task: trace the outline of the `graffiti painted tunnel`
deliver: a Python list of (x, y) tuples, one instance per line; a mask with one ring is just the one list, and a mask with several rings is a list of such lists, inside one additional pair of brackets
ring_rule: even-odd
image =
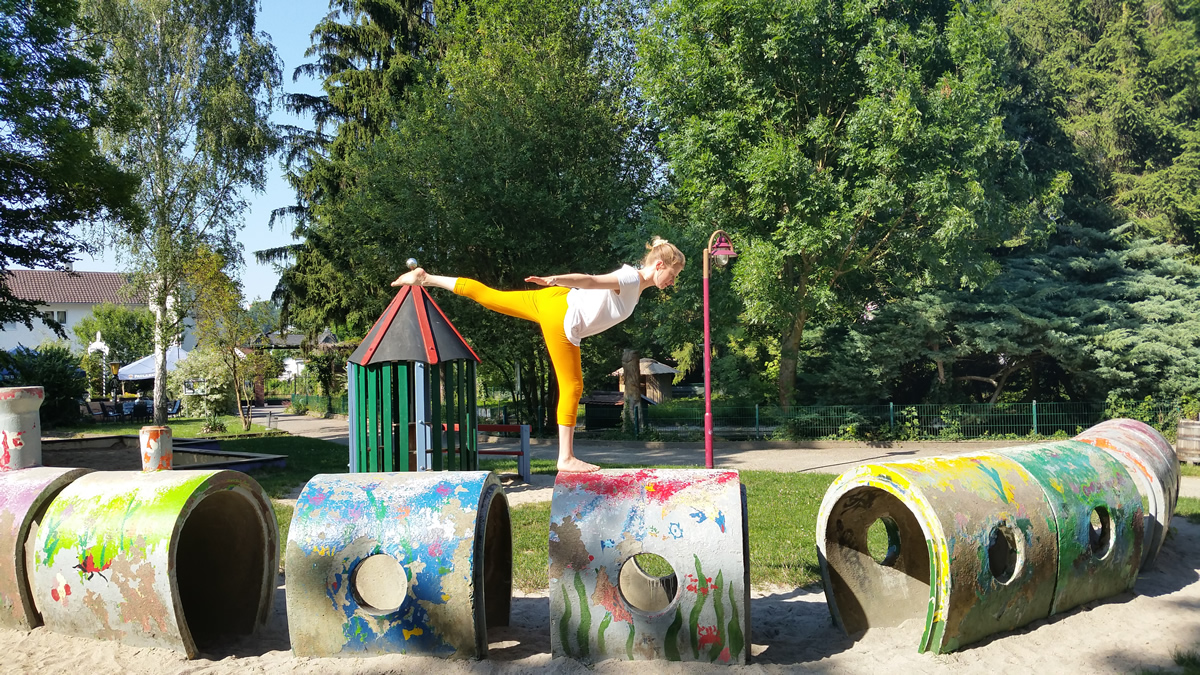
[[(1156, 549), (1143, 556), (1144, 529), (1170, 520), (1177, 476), (1140, 473), (1136, 482), (1130, 470), (1143, 471), (1129, 458), (1131, 445), (1140, 447), (1138, 457), (1162, 451), (1156, 433), (1121, 421), (1090, 429), (1077, 440), (1044, 443), (974, 454), (861, 466), (839, 477), (827, 491), (818, 515), (817, 542), (827, 599), (834, 621), (852, 635), (878, 626), (895, 626), (915, 617), (925, 623), (918, 649), (942, 653), (1133, 587), (1139, 568), (1150, 562)], [(881, 527), (887, 544), (879, 550), (870, 549), (868, 530)], [(1142, 509), (1147, 503), (1155, 506), (1152, 515)]]

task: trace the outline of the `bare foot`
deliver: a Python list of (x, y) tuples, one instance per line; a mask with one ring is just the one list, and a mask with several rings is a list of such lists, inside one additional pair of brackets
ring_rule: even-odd
[(584, 473), (597, 471), (599, 467), (593, 464), (588, 463), (574, 457), (565, 460), (561, 459), (557, 461), (557, 468), (559, 472), (580, 473)]
[(392, 282), (390, 286), (423, 286), (426, 279), (426, 273), (423, 269), (418, 267), (402, 275)]

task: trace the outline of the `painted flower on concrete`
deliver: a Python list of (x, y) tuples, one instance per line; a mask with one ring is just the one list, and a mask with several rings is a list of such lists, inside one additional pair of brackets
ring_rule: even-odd
[(70, 586), (60, 572), (56, 577), (58, 585), (51, 589), (50, 593), (53, 600), (57, 602), (61, 602), (64, 606), (67, 604), (67, 599), (71, 592)]

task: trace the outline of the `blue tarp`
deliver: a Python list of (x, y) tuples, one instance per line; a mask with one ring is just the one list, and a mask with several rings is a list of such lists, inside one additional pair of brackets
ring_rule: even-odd
[[(155, 356), (152, 354), (141, 358), (123, 367), (118, 370), (118, 379), (124, 381), (153, 379), (155, 375)], [(177, 363), (185, 358), (189, 352), (183, 350), (181, 346), (174, 346), (167, 349), (166, 356), (167, 372), (173, 371)]]

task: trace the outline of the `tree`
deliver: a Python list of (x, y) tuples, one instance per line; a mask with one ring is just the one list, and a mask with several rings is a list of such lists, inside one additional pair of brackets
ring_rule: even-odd
[(1048, 246), (1022, 247), (1001, 259), (1003, 270), (982, 289), (942, 288), (885, 303), (872, 317), (826, 335), (828, 353), (812, 364), (812, 390), (821, 390), (835, 401), (855, 400), (856, 393), (866, 392), (866, 400), (971, 402), (1009, 400), (1102, 400), (1110, 395), (1135, 399), (1151, 396), (1167, 399), (1200, 393), (1200, 267), (1179, 259), (1183, 247), (1131, 235), (1132, 225), (1108, 233), (1074, 224), (1062, 224)]
[(126, 133), (110, 133), (104, 138), (107, 151), (124, 166), (143, 173), (145, 181), (137, 197), (149, 217), (136, 227), (112, 228), (109, 233), (136, 266), (136, 280), (146, 290), (155, 319), (155, 423), (166, 423), (166, 350), (197, 295), (186, 290), (188, 267), (208, 250), (216, 253), (229, 266), (241, 260), (235, 236), (245, 204), (243, 189), (261, 190), (265, 180), (265, 162), (278, 145), (277, 131), (267, 119), (281, 78), (279, 61), (265, 34), (255, 32), (256, 1), (252, 0), (177, 2), (170, 0), (86, 0), (86, 12), (97, 28), (96, 43), (103, 46), (107, 80), (141, 108), (136, 122)]
[(783, 405), (792, 403), (798, 353), (810, 319), (852, 314), (883, 292), (902, 294), (938, 281), (963, 277), (979, 283), (995, 272), (988, 249), (1040, 237), (1049, 224), (1044, 214), (1065, 186), (1066, 176), (1031, 176), (1019, 146), (1002, 128), (1007, 44), (1001, 25), (980, 7), (946, 2), (846, 3), (755, 2), (734, 4), (725, 0), (674, 0), (657, 6), (641, 42), (642, 83), (663, 132), (662, 143), (691, 226), (709, 233), (717, 225), (731, 234), (741, 252), (734, 271), (747, 322), (769, 326), (779, 337), (778, 396)]
[(79, 320), (73, 329), (78, 343), (85, 348), (95, 340), (98, 332), (109, 349), (108, 359), (128, 363), (152, 353), (154, 345), (154, 314), (147, 309), (127, 307), (110, 303), (104, 303), (93, 308), (91, 314)]
[(78, 359), (64, 343), (45, 343), (35, 350), (20, 346), (10, 352), (0, 351), (0, 386), (8, 387), (25, 386), (40, 386), (44, 388), (44, 402), (38, 411), (44, 427), (53, 428), (78, 422), (80, 415), (79, 404), (87, 390), (87, 377), (78, 364)]
[(1010, 0), (999, 5), (999, 12), (1015, 37), (1018, 55), (1030, 81), (1042, 92), (1042, 103), (1060, 128), (1064, 147), (1071, 148), (1081, 161), (1075, 172), (1078, 198), (1069, 200), (1067, 214), (1085, 225), (1100, 227), (1093, 209), (1104, 211), (1109, 203), (1123, 214), (1116, 224), (1132, 220), (1142, 231), (1191, 246), (1193, 255), (1200, 253), (1200, 68), (1200, 19), (1194, 3), (1128, 1), (1115, 3), (1056, 0)]
[(239, 284), (225, 273), (226, 263), (216, 252), (202, 250), (189, 268), (187, 286), (195, 291), (194, 311), (198, 340), (224, 367), (227, 380), (231, 382), (243, 430), (249, 430), (251, 423), (250, 415), (245, 413), (243, 403), (252, 399), (252, 389), (248, 384), (264, 365), (261, 359), (249, 359), (246, 347), (261, 333), (254, 316), (243, 307), (243, 299)]
[[(393, 296), (387, 284), (405, 269), (404, 260), (411, 255), (432, 272), (470, 276), (500, 288), (521, 288), (526, 275), (569, 271), (608, 272), (622, 258), (617, 243), (637, 220), (651, 168), (636, 111), (631, 76), (624, 64), (633, 47), (626, 38), (624, 52), (612, 45), (629, 32), (615, 16), (595, 14), (591, 3), (528, 0), (520, 3), (454, 7), (437, 21), (437, 64), (424, 64), (402, 99), (393, 100), (389, 119), (373, 143), (357, 145), (340, 159), (338, 192), (311, 203), (303, 256), (287, 274), (296, 323), (311, 333), (326, 325), (350, 326), (350, 334), (363, 334)], [(480, 348), (484, 372), (510, 388), (519, 362), (529, 417), (552, 412), (553, 380), (537, 326), (494, 314), (453, 295), (436, 298), (463, 334)], [(644, 238), (631, 253), (639, 257)]]
[(72, 226), (97, 218), (136, 223), (138, 215), (132, 198), (138, 182), (135, 174), (123, 172), (100, 153), (95, 129), (122, 121), (121, 108), (100, 86), (100, 72), (73, 35), (87, 29), (86, 24), (77, 26), (78, 3), (74, 0), (0, 0), (0, 323), (20, 321), (32, 329), (37, 303), (14, 298), (3, 271), (14, 265), (65, 269), (82, 243), (69, 233)]
[(287, 127), (287, 179), (296, 192), (297, 202), (272, 213), (272, 227), (278, 218), (291, 217), (295, 223), (291, 236), (303, 242), (256, 252), (259, 262), (276, 264), (282, 272), (274, 298), (282, 303), (283, 322), (307, 328), (313, 336), (333, 321), (321, 310), (325, 296), (344, 309), (360, 298), (347, 299), (360, 284), (337, 264), (336, 238), (330, 241), (325, 222), (314, 220), (313, 206), (338, 198), (347, 179), (346, 156), (372, 143), (391, 121), (394, 105), (415, 82), (425, 60), (438, 56), (429, 49), (433, 26), (432, 3), (428, 0), (330, 0), (331, 13), (313, 29), (307, 56), (316, 59), (297, 68), (293, 77), (310, 76), (323, 81), (323, 95), (289, 94), (286, 98), (288, 111), (313, 117), (315, 129)]

